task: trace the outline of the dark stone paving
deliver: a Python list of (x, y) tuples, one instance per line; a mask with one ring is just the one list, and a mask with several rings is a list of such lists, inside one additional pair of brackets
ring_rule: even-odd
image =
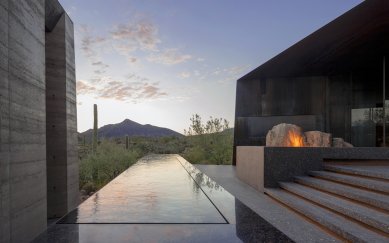
[(229, 193), (222, 187), (185, 160), (175, 155), (156, 155), (146, 157), (130, 168), (54, 225), (50, 227), (33, 242), (294, 242), (285, 235)]

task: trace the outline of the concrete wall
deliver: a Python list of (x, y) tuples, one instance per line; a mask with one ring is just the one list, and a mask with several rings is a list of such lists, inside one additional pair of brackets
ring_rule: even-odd
[[(5, 0), (0, 2), (0, 184), (0, 242), (29, 242), (47, 228), (47, 201), (46, 144), (46, 50), (45, 0)], [(58, 123), (63, 122), (64, 133), (63, 140), (65, 154), (67, 166), (58, 169), (63, 171), (67, 177), (61, 178), (61, 183), (66, 184), (67, 192), (64, 200), (67, 211), (76, 206), (77, 202), (78, 178), (76, 136), (76, 111), (74, 63), (73, 25), (65, 14), (61, 25), (66, 27), (66, 38), (52, 47), (63, 52), (62, 75), (59, 79), (63, 88), (56, 100), (61, 100), (64, 108), (57, 113), (59, 119)], [(59, 66), (48, 66), (48, 70), (53, 70)], [(60, 3), (56, 1), (49, 1), (51, 5)], [(56, 177), (61, 173), (56, 170)]]
[(78, 205), (78, 172), (77, 143), (76, 101), (75, 72), (74, 40), (73, 33), (73, 24), (67, 14), (64, 13), (52, 31), (46, 33), (46, 88), (47, 130), (47, 171), (48, 175), (47, 180), (48, 186), (47, 190), (48, 200), (48, 217), (53, 218), (62, 216)]
[(75, 65), (74, 36), (74, 32), (73, 23), (69, 17), (65, 12), (65, 19), (66, 33), (65, 37), (66, 55), (66, 104), (67, 126), (67, 173), (68, 175), (67, 180), (68, 194), (67, 198), (68, 204), (68, 212), (79, 205), (79, 175), (78, 152), (77, 116), (76, 86)]
[(10, 182), (9, 184), (10, 168), (9, 159), (10, 155), (9, 144), (9, 90), (8, 67), (8, 1), (0, 1), (0, 74), (0, 242), (6, 242), (10, 241), (10, 199), (9, 190)]
[[(25, 242), (30, 240), (45, 229), (47, 220), (46, 215), (46, 122), (45, 99), (45, 43), (44, 0), (29, 1), (25, 0), (17, 1), (1, 1), (3, 6), (7, 4), (8, 9), (7, 14), (2, 14), (2, 32), (7, 32), (1, 35), (2, 43), (8, 42), (8, 47), (3, 47), (9, 54), (2, 57), (1, 65), (4, 76), (8, 78), (8, 82), (2, 82), (1, 116), (2, 176), (2, 210), (6, 217), (4, 226), (2, 226), (2, 241)], [(3, 152), (5, 157), (3, 161)]]
[(241, 180), (257, 190), (263, 192), (264, 190), (264, 147), (260, 146), (237, 146), (237, 164), (236, 168), (237, 172), (237, 177)]

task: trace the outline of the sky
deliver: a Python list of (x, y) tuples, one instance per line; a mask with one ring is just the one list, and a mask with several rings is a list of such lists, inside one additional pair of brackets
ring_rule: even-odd
[(169, 128), (181, 133), (189, 127), (191, 115), (197, 113), (206, 121), (210, 116), (224, 118), (234, 124), (236, 80), (340, 15), (362, 2), (361, 0), (271, 0), (110, 0), (59, 0), (73, 21), (75, 38), (77, 94), (78, 131), (82, 132), (93, 127), (93, 104), (98, 104), (98, 117), (99, 127), (108, 124), (118, 123), (127, 118), (142, 124), (149, 124)]

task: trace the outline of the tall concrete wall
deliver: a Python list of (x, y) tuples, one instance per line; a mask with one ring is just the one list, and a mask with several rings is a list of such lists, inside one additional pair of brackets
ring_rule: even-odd
[(65, 36), (66, 58), (66, 104), (67, 138), (67, 189), (68, 193), (67, 198), (68, 206), (68, 211), (78, 206), (79, 202), (79, 174), (78, 151), (77, 117), (76, 85), (75, 66), (74, 36), (73, 22), (65, 12)]
[[(61, 208), (57, 216), (61, 216), (77, 205), (78, 185), (76, 118), (76, 108), (74, 62), (73, 24), (67, 15), (63, 12), (58, 30), (63, 38), (50, 40), (51, 33), (45, 22), (57, 27), (58, 13), (62, 9), (57, 0), (2, 0), (0, 4), (0, 184), (0, 242), (29, 242), (47, 228), (47, 190), (57, 183), (63, 196), (56, 201), (50, 201), (52, 208)], [(46, 161), (46, 131), (50, 131), (47, 141), (62, 145), (63, 159), (58, 165)], [(48, 113), (47, 117), (51, 119), (53, 127), (60, 128), (62, 136), (55, 138), (56, 129), (50, 130), (46, 121), (46, 104), (51, 109), (57, 109), (56, 102), (62, 104), (56, 113)], [(46, 69), (49, 79), (49, 87), (53, 77), (57, 76), (52, 91), (57, 91), (56, 96), (47, 97), (46, 86)], [(49, 18), (45, 12), (45, 1), (50, 4), (52, 10)], [(49, 51), (46, 50), (46, 36), (49, 40)], [(46, 64), (46, 55), (49, 60)]]
[(9, 175), (10, 177), (9, 151), (9, 91), (8, 68), (8, 1), (0, 1), (0, 74), (0, 242), (6, 242), (10, 241), (10, 196), (9, 194), (10, 190)]
[(12, 1), (8, 0), (8, 73), (9, 139), (9, 158), (8, 162), (9, 170), (8, 182), (9, 186), (9, 204), (10, 242), (25, 242), (30, 240), (45, 229), (47, 223), (46, 210), (46, 121), (45, 98), (45, 43), (44, 0), (37, 0), (33, 1), (25, 0)]
[(74, 40), (73, 33), (73, 24), (65, 12), (51, 31), (46, 33), (46, 98), (47, 120), (47, 171), (48, 175), (47, 180), (48, 186), (47, 190), (48, 200), (48, 217), (53, 218), (62, 216), (78, 205), (78, 173), (77, 143), (76, 101), (75, 72)]

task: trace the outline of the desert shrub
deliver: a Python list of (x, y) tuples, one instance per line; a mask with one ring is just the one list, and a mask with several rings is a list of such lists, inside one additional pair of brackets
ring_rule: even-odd
[(204, 123), (199, 115), (195, 113), (190, 120), (191, 124), (189, 128), (185, 133), (187, 136), (187, 147), (181, 155), (186, 159), (192, 163), (207, 164), (231, 164), (232, 160), (233, 138), (233, 130), (229, 129), (229, 125), (227, 119), (209, 117), (211, 118)]
[(91, 191), (94, 189), (99, 189), (117, 176), (125, 170), (134, 163), (143, 155), (141, 151), (135, 150), (127, 150), (121, 146), (119, 146), (115, 143), (111, 141), (107, 141), (103, 140), (98, 147), (97, 152), (95, 153), (90, 152), (84, 157), (80, 161), (80, 188), (86, 191)]
[(79, 171), (80, 189), (84, 190), (87, 194), (98, 190), (120, 174), (142, 157), (148, 154), (180, 154), (191, 163), (214, 164), (231, 164), (232, 156), (233, 136), (232, 129), (228, 129), (228, 122), (225, 120), (211, 117), (206, 123), (202, 123), (200, 115), (194, 115), (191, 119), (192, 124), (186, 133), (187, 136), (177, 137), (176, 136), (155, 138), (149, 137), (129, 137), (129, 150), (126, 149), (125, 137), (121, 138), (107, 139), (101, 139), (98, 144), (97, 151), (93, 152), (92, 147), (89, 143), (85, 143), (81, 140), (79, 148), (79, 160), (80, 166)]

